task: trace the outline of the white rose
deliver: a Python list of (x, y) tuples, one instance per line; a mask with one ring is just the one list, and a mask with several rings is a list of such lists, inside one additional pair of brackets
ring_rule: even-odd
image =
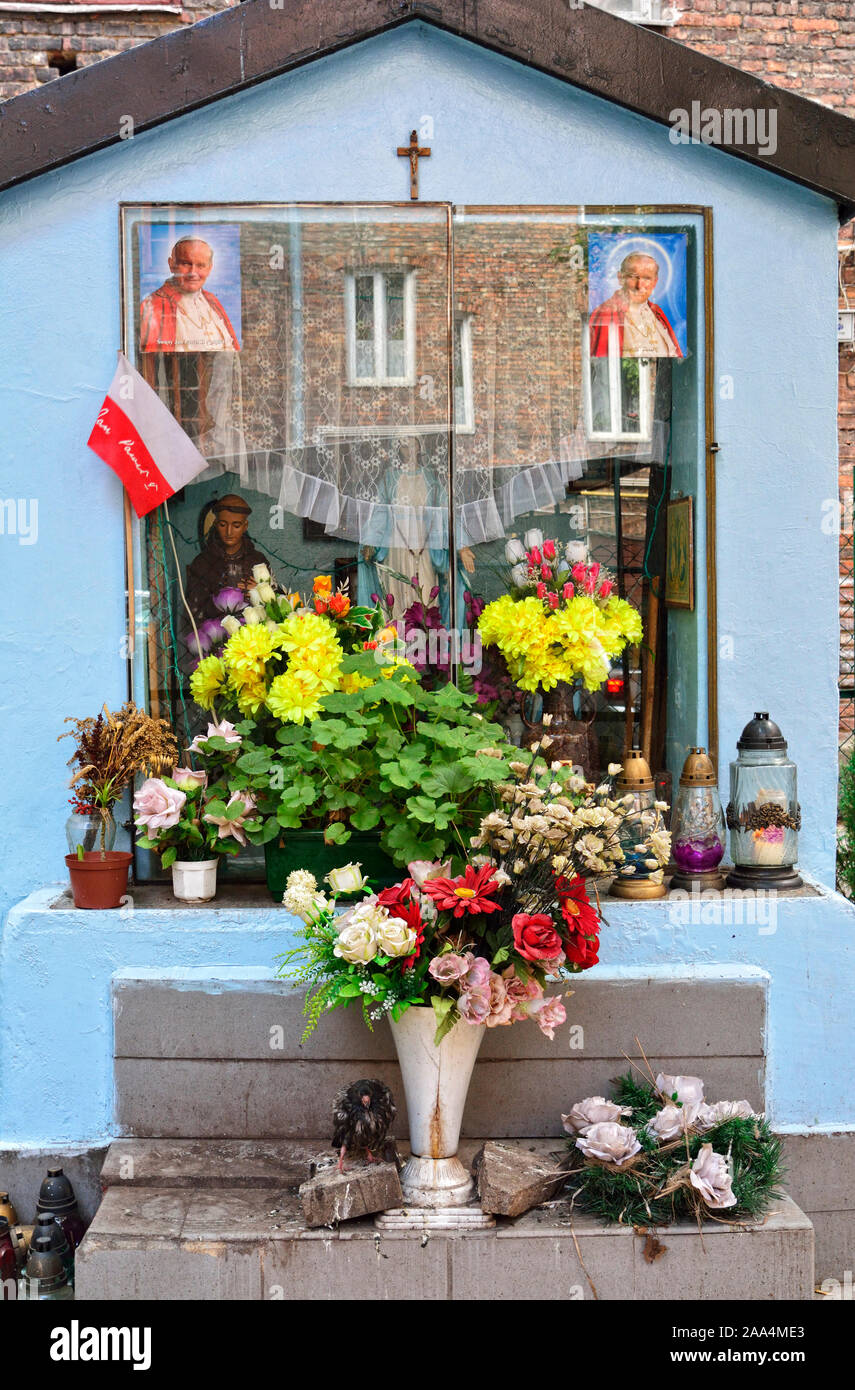
[(376, 955), (379, 948), (372, 929), (364, 924), (353, 923), (340, 931), (333, 954), (352, 964), (371, 962)]
[(258, 607), (262, 607), (262, 601), (260, 597), (258, 587), (252, 587), (249, 591), (247, 596), (251, 604)]
[(695, 1160), (689, 1174), (690, 1183), (700, 1194), (707, 1206), (713, 1209), (724, 1209), (737, 1205), (737, 1198), (732, 1189), (732, 1179), (725, 1156), (715, 1152), (710, 1144), (703, 1144)]
[(359, 891), (367, 886), (367, 880), (363, 877), (360, 864), (351, 862), (330, 871), (326, 876), (326, 881), (334, 894), (345, 894)]
[(568, 563), (572, 565), (578, 563), (587, 564), (587, 548), (585, 542), (581, 541), (568, 541), (565, 546), (565, 557)]
[(249, 606), (244, 611), (243, 616), (245, 625), (254, 625), (260, 623), (261, 619), (261, 610), (256, 606)]
[(511, 573), (511, 578), (515, 587), (522, 588), (526, 586), (529, 582), (529, 573), (527, 564), (521, 563), (513, 566)]
[(415, 950), (417, 938), (417, 934), (400, 919), (392, 917), (379, 932), (377, 938), (379, 946), (383, 953), (390, 957), (401, 958), (412, 955)]
[(220, 620), (222, 626), (230, 636), (239, 630), (242, 625), (236, 616), (232, 615), (225, 615)]
[(269, 582), (271, 578), (270, 572), (266, 564), (259, 564), (252, 567), (252, 575), (257, 584)]
[(697, 1077), (658, 1073), (654, 1084), (668, 1103), (676, 1099), (681, 1103), (683, 1109), (690, 1117), (687, 1123), (692, 1123), (696, 1117), (700, 1107), (703, 1103), (703, 1081)]
[(256, 586), (260, 601), (265, 604), (274, 601), (276, 595), (274, 590), (269, 583), (261, 583)]
[(649, 1120), (646, 1126), (646, 1130), (650, 1135), (661, 1143), (680, 1137), (692, 1122), (687, 1113), (684, 1109), (675, 1105), (666, 1105)]
[(705, 1131), (730, 1119), (735, 1118), (749, 1119), (754, 1117), (755, 1113), (752, 1109), (748, 1101), (744, 1099), (740, 1101), (721, 1101), (712, 1105), (702, 1104), (699, 1109), (695, 1122), (695, 1126), (698, 1130)]
[(602, 1122), (591, 1125), (586, 1134), (576, 1138), (576, 1146), (585, 1156), (620, 1166), (640, 1151), (641, 1146), (632, 1129), (612, 1122)]
[(507, 541), (505, 548), (505, 556), (506, 560), (509, 564), (514, 565), (524, 560), (526, 552), (522, 543), (517, 538), (512, 538)]
[(536, 547), (541, 548), (543, 544), (543, 532), (535, 527), (525, 532), (524, 539), (524, 544), (526, 551), (530, 551)]
[(586, 1134), (593, 1125), (601, 1123), (616, 1123), (623, 1117), (631, 1114), (631, 1108), (619, 1106), (601, 1096), (593, 1096), (576, 1103), (568, 1114), (561, 1117), (564, 1129), (571, 1134)]

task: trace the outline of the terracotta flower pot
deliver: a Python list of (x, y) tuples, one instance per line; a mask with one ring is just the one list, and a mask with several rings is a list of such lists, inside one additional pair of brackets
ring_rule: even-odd
[(75, 908), (92, 910), (118, 908), (127, 890), (128, 875), (133, 856), (130, 852), (116, 851), (91, 851), (84, 854), (82, 861), (75, 855), (65, 855), (65, 861), (69, 871)]

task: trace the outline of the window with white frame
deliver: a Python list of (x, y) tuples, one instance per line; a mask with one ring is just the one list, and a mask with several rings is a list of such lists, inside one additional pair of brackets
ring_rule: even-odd
[(622, 356), (618, 325), (610, 324), (608, 332), (608, 355), (591, 356), (589, 334), (586, 328), (582, 335), (584, 370), (583, 381), (586, 433), (591, 441), (627, 442), (647, 440), (651, 438), (653, 377), (650, 360), (634, 357)]
[(346, 297), (348, 380), (351, 385), (389, 385), (412, 386), (415, 380), (415, 277), (412, 271), (388, 269), (350, 272), (346, 280)]
[(455, 315), (454, 324), (453, 350), (454, 421), (457, 432), (473, 433), (475, 426), (474, 409), (472, 338), (472, 315)]

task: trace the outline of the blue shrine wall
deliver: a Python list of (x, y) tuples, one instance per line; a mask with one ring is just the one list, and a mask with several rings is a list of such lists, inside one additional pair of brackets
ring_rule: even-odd
[[(0, 195), (0, 246), (6, 290), (0, 310), (0, 335), (7, 348), (3, 379), (2, 499), (21, 499), (25, 520), (38, 508), (36, 539), (13, 534), (7, 507), (0, 542), (4, 603), (0, 640), (3, 774), (0, 801), (0, 1143), (100, 1138), (110, 1127), (108, 975), (121, 965), (268, 965), (277, 933), (267, 922), (261, 936), (230, 917), (224, 929), (196, 935), (185, 960), (175, 913), (51, 918), (42, 895), (19, 901), (62, 874), (68, 745), (55, 742), (66, 714), (84, 714), (126, 698), (123, 512), (119, 483), (85, 445), (113, 371), (119, 334), (117, 205), (122, 201), (393, 200), (405, 197), (407, 168), (391, 151), (424, 115), (433, 118), (432, 157), (421, 169), (422, 197), (462, 204), (676, 204), (712, 206), (714, 218), (717, 457), (718, 694), (722, 787), (738, 733), (755, 709), (769, 709), (783, 728), (800, 771), (801, 865), (823, 883), (833, 883), (837, 777), (838, 550), (830, 517), (836, 504), (836, 207), (809, 191), (711, 148), (670, 144), (667, 129), (419, 23), (415, 23), (148, 132)], [(774, 935), (688, 927), (676, 933), (653, 904), (610, 911), (603, 961), (661, 967), (670, 960), (749, 960), (770, 970), (775, 1118), (795, 1125), (855, 1124), (855, 1060), (851, 1046), (854, 910), (831, 893), (786, 914)], [(700, 649), (699, 688), (706, 688), (697, 623), (672, 650), (678, 683), (681, 655), (689, 656), (682, 696), (703, 741), (707, 721), (694, 696), (694, 645)]]

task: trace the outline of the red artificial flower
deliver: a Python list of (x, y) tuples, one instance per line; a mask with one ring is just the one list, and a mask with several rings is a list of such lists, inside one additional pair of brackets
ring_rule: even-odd
[(539, 581), (536, 591), (538, 599), (542, 600), (546, 597), (547, 591), (545, 583)]
[(346, 616), (350, 608), (350, 600), (345, 594), (338, 592), (331, 596), (329, 600), (329, 610), (334, 616), (341, 617)]
[(555, 558), (556, 552), (555, 541), (548, 539), (543, 543), (542, 550), (544, 557), (547, 561), (551, 561)]
[(379, 904), (390, 909), (402, 907), (412, 902), (412, 889), (416, 886), (413, 877), (407, 877), (401, 882), (383, 890), (376, 896)]
[(498, 891), (499, 885), (493, 878), (494, 870), (489, 864), (476, 869), (467, 864), (463, 877), (430, 879), (425, 882), (422, 889), (435, 903), (438, 909), (451, 911), (455, 918), (467, 913), (487, 913), (499, 910), (499, 905), (491, 900), (490, 895)]
[(563, 955), (563, 943), (548, 913), (538, 913), (532, 914), (520, 913), (513, 916), (512, 925), (515, 948), (521, 957), (532, 962), (553, 961)]
[(314, 598), (314, 608), (316, 613), (322, 615), (326, 614), (328, 607), (328, 602), (321, 598)]
[(404, 970), (411, 968), (419, 956), (424, 937), (425, 925), (422, 919), (418, 902), (413, 898), (412, 893), (415, 887), (415, 880), (408, 876), (400, 883), (381, 891), (377, 896), (378, 903), (388, 909), (391, 917), (404, 921), (409, 928), (416, 932), (416, 943), (414, 952), (408, 957), (402, 960), (401, 965)]
[(582, 969), (586, 969), (598, 963), (598, 938), (581, 935), (573, 935), (565, 947), (566, 959), (569, 964), (578, 966)]
[(584, 878), (577, 876), (570, 880), (563, 877), (557, 878), (555, 886), (557, 895), (561, 904), (562, 915), (567, 926), (573, 935), (588, 936), (598, 934), (600, 919), (596, 910), (588, 898)]

